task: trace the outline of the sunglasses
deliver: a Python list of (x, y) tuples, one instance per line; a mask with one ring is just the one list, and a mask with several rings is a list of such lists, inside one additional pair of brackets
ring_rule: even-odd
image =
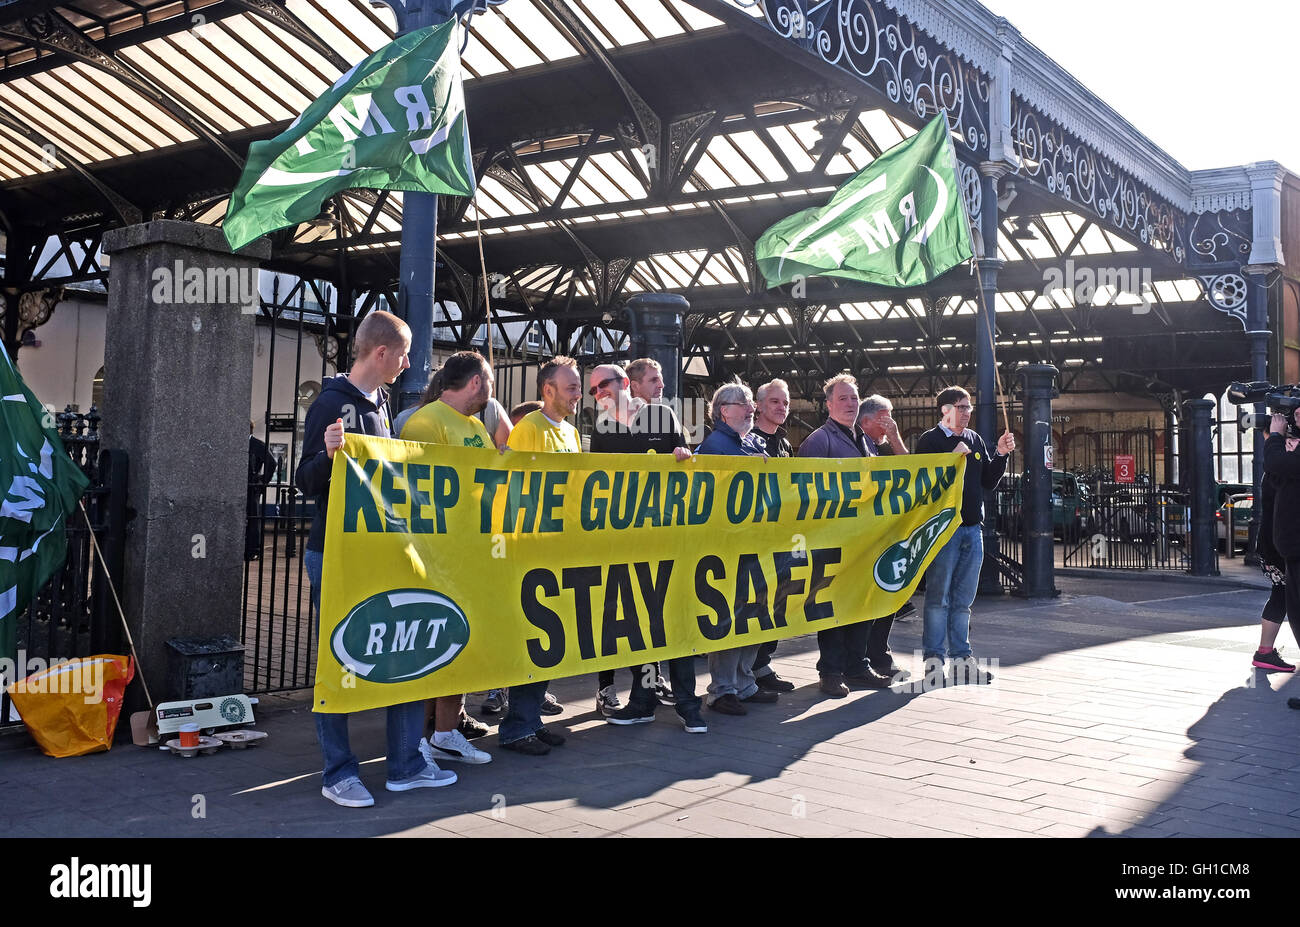
[(611, 376), (592, 386), (589, 390), (589, 395), (594, 397), (602, 390), (614, 383), (619, 383), (623, 378), (619, 376)]

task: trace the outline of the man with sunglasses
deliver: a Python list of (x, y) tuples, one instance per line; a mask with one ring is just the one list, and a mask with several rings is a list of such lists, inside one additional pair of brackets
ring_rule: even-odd
[[(594, 453), (642, 454), (647, 453), (672, 454), (679, 463), (692, 457), (683, 437), (679, 421), (670, 406), (650, 403), (632, 397), (629, 378), (621, 366), (608, 364), (595, 367), (589, 375), (589, 393), (596, 401), (599, 412), (590, 440), (590, 451)], [(597, 707), (612, 725), (627, 725), (654, 722), (656, 704), (665, 694), (656, 664), (631, 667), (632, 687), (628, 705), (619, 708), (614, 693), (614, 671), (601, 672), (598, 682)], [(700, 715), (700, 700), (695, 694), (695, 668), (692, 656), (666, 661), (672, 682), (672, 701), (688, 733), (705, 733), (707, 729)]]
[(969, 427), (973, 402), (967, 390), (951, 386), (937, 394), (936, 401), (942, 416), (940, 423), (920, 436), (916, 448), (917, 454), (961, 453), (966, 459), (960, 517), (962, 525), (931, 562), (926, 575), (922, 644), (926, 678), (942, 678), (945, 654), (952, 659), (953, 683), (990, 683), (994, 675), (980, 669), (973, 656), (969, 638), (970, 611), (976, 595), (983, 561), (982, 521), (984, 516), (983, 493), (995, 489), (1006, 469), (1009, 456), (1016, 446), (1013, 434), (1006, 430), (998, 440), (996, 454), (990, 454), (983, 438)]

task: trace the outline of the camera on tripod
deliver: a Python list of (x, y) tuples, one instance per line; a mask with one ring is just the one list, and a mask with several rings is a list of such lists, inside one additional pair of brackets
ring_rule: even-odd
[(1264, 381), (1256, 381), (1248, 383), (1233, 382), (1228, 388), (1227, 395), (1229, 402), (1239, 405), (1263, 402), (1267, 404), (1270, 413), (1241, 412), (1239, 423), (1242, 430), (1256, 429), (1266, 433), (1271, 429), (1271, 414), (1281, 414), (1286, 417), (1288, 424), (1287, 434), (1291, 437), (1300, 437), (1300, 431), (1295, 422), (1294, 412), (1300, 408), (1300, 384), (1276, 386)]

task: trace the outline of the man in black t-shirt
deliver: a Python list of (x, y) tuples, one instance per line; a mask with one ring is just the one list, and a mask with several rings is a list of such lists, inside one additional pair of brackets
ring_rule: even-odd
[[(670, 406), (648, 403), (633, 398), (629, 390), (629, 379), (619, 365), (600, 365), (589, 374), (589, 392), (595, 399), (600, 413), (590, 438), (590, 451), (594, 453), (671, 453), (679, 463), (692, 457), (684, 439), (679, 421)], [(597, 705), (610, 724), (627, 725), (653, 722), (659, 684), (658, 669), (654, 663), (632, 668), (632, 687), (627, 707), (616, 707), (610, 703), (614, 692), (614, 672), (606, 671), (599, 676)], [(700, 699), (695, 693), (694, 657), (686, 656), (666, 661), (672, 686), (672, 700), (688, 733), (703, 733), (708, 730), (700, 714)]]

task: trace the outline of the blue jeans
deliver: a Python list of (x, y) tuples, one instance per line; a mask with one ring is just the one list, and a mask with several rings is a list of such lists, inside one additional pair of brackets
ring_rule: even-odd
[(973, 653), (968, 639), (971, 608), (976, 596), (983, 560), (982, 525), (960, 526), (953, 536), (934, 558), (926, 573), (926, 590), (923, 609), (923, 657), (945, 657), (945, 636), (947, 640), (947, 656), (954, 659), (969, 657)]
[[(387, 707), (387, 779), (394, 782), (420, 773), (426, 765), (418, 749), (424, 726), (424, 707), (421, 701)], [(329, 787), (351, 777), (359, 777), (358, 759), (351, 749), (348, 732), (348, 713), (313, 713), (324, 762), (323, 785)], [(303, 552), (304, 563), (312, 588), (312, 604), (317, 615), (318, 627), (317, 640), (322, 640), (319, 631), (319, 604), (323, 557), (321, 552), (308, 549)]]
[(541, 707), (550, 681), (544, 681), (529, 683), (510, 687), (508, 698), (509, 707), (506, 716), (501, 722), (498, 729), (498, 740), (502, 745), (522, 740), (534, 734), (543, 726), (541, 718)]

